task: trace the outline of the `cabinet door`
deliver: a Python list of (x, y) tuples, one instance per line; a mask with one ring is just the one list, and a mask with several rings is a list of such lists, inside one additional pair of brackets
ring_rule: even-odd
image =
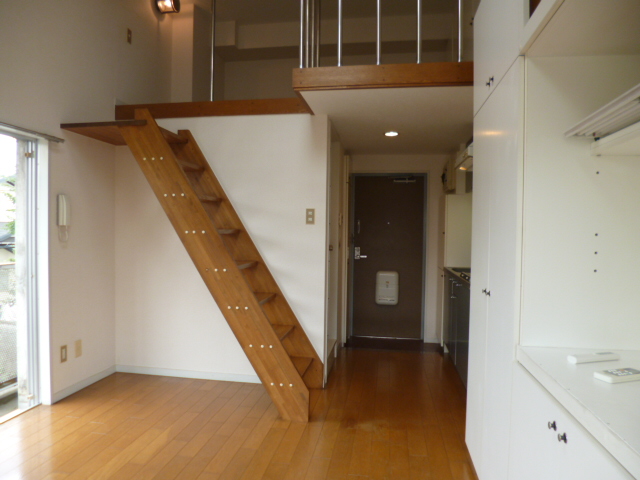
[(469, 311), (470, 305), (469, 301), (470, 291), (468, 285), (458, 281), (455, 291), (456, 301), (456, 360), (455, 365), (466, 388), (468, 382), (468, 357), (469, 335)]
[(474, 181), (472, 223), (470, 308), (470, 329), (466, 421), (466, 443), (479, 478), (484, 480), (482, 442), (484, 422), (485, 374), (486, 356), (487, 297), (485, 293), (489, 280), (489, 240), (490, 230), (491, 176), (490, 171), (491, 157), (488, 137), (479, 134), (491, 125), (491, 115), (486, 107), (474, 118)]
[(521, 243), (518, 232), (521, 228), (522, 140), (522, 62), (520, 59), (509, 71), (501, 84), (476, 116), (474, 123), (474, 177), (474, 200), (472, 244), (472, 270), (467, 421), (467, 444), (481, 480), (506, 480), (508, 471), (505, 453), (509, 446), (509, 419), (512, 369), (515, 362), (515, 348), (517, 337)]
[[(568, 480), (630, 480), (634, 478), (573, 418), (523, 367), (517, 366), (514, 377), (512, 416), (511, 449), (509, 455), (509, 478), (521, 480), (557, 479)], [(558, 435), (566, 435), (566, 443), (558, 440)], [(548, 428), (550, 424), (555, 425), (556, 429)]]
[(488, 97), (496, 87), (519, 54), (519, 43), (528, 11), (528, 0), (482, 0), (478, 8), (474, 21), (474, 113), (477, 113)]

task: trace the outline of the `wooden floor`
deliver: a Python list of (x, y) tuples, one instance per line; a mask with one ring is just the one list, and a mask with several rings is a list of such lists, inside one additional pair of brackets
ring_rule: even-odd
[(301, 480), (305, 479), (380, 480), (426, 479), (441, 480), (475, 479), (464, 443), (464, 389), (451, 364), (436, 353), (423, 353), (347, 350), (338, 360), (327, 387), (313, 396), (312, 419), (307, 425), (280, 420), (263, 387), (259, 385), (117, 373), (50, 407), (40, 406), (0, 426), (0, 479), (194, 479)]

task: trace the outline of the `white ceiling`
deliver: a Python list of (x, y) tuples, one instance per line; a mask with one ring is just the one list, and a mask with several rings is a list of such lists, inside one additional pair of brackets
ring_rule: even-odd
[[(467, 142), (472, 136), (473, 114), (473, 86), (461, 87), (428, 87), (317, 91), (302, 92), (302, 95), (315, 114), (324, 114), (328, 115), (339, 134), (344, 148), (352, 154), (448, 154), (457, 151), (460, 145)], [(385, 137), (384, 132), (395, 129), (401, 135), (393, 138)]]

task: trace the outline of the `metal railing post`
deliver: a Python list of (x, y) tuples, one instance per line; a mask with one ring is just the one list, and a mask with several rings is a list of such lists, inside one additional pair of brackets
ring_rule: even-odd
[(309, 57), (308, 62), (310, 67), (315, 67), (315, 43), (316, 27), (315, 23), (316, 11), (316, 0), (310, 0), (310, 22), (309, 26), (310, 34)]
[(458, 0), (458, 62), (462, 62), (463, 50), (463, 42), (462, 23), (462, 19), (463, 9), (462, 0)]
[(342, 66), (342, 23), (343, 19), (342, 14), (342, 0), (338, 0), (338, 35), (337, 66)]
[(381, 60), (381, 0), (377, 0), (377, 26), (376, 49), (376, 64), (380, 66)]
[(300, 68), (304, 68), (304, 6), (305, 0), (300, 0)]
[(310, 47), (311, 34), (309, 26), (311, 17), (310, 7), (309, 2), (312, 0), (305, 0), (305, 34), (304, 57), (304, 66), (309, 67), (310, 50), (311, 46)]
[(210, 71), (210, 85), (209, 100), (212, 101), (214, 100), (215, 79), (215, 37), (216, 29), (215, 25), (216, 17), (216, 0), (212, 0), (211, 3), (211, 48)]
[(417, 0), (417, 63), (420, 64), (421, 62), (422, 40), (421, 24), (422, 16), (422, 0)]
[(315, 24), (314, 26), (315, 30), (314, 61), (314, 66), (319, 67), (320, 65), (319, 60), (320, 56), (321, 34), (321, 0), (314, 0), (316, 8), (315, 17)]

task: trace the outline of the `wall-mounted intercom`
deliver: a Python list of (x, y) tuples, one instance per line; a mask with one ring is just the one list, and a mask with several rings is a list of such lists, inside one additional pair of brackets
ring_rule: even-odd
[(57, 197), (57, 222), (58, 228), (59, 240), (65, 242), (68, 240), (68, 229), (70, 221), (70, 209), (69, 202), (67, 196), (63, 194), (59, 194)]

